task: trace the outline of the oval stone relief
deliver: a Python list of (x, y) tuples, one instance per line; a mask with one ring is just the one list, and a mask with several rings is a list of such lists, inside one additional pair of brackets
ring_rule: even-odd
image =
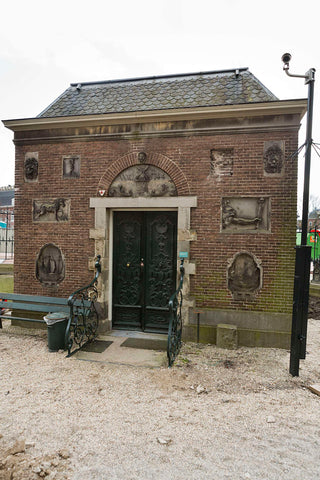
[(239, 252), (229, 262), (227, 270), (227, 278), (228, 288), (232, 293), (234, 299), (242, 301), (253, 301), (257, 292), (262, 288), (262, 269), (258, 260), (251, 254), (247, 252)]
[(49, 286), (55, 286), (62, 282), (65, 277), (65, 265), (63, 256), (61, 251), (58, 247), (53, 244), (47, 244), (41, 248), (36, 263), (36, 278), (43, 284)]

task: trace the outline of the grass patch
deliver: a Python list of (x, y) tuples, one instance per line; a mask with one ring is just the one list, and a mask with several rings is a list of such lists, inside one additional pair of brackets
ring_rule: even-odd
[(13, 276), (9, 275), (1, 275), (0, 278), (0, 292), (13, 293)]

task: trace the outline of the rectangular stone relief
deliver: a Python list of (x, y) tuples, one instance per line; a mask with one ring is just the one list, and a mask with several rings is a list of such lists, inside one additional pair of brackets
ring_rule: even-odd
[(211, 158), (210, 164), (211, 168), (210, 171), (211, 175), (216, 176), (228, 176), (233, 175), (233, 148), (226, 149), (220, 148), (215, 148), (210, 150), (210, 160)]
[(38, 200), (33, 200), (33, 222), (65, 222), (69, 221), (70, 215), (70, 205), (71, 199), (57, 198), (56, 199)]
[(262, 233), (270, 231), (270, 199), (266, 197), (227, 197), (222, 198), (221, 213), (221, 231), (227, 233), (253, 233), (260, 232)]
[(80, 176), (80, 156), (76, 155), (72, 155), (74, 156), (64, 156), (63, 159), (63, 178), (79, 178)]

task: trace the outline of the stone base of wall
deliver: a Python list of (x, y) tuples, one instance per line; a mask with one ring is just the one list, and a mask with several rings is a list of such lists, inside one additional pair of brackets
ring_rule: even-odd
[[(199, 329), (199, 342), (217, 344), (217, 326), (220, 324), (233, 325), (237, 327), (238, 342), (238, 346), (265, 347), (280, 348), (289, 349), (291, 341), (291, 327), (292, 317), (288, 314), (284, 314), (230, 310), (223, 310), (205, 311), (199, 314), (195, 313), (190, 308), (189, 324), (183, 326), (183, 340), (196, 342)], [(199, 327), (197, 323), (199, 317)]]
[[(273, 331), (255, 330), (237, 328), (238, 336), (238, 346), (257, 347), (273, 348), (290, 349), (291, 338), (291, 334), (286, 332)], [(216, 344), (217, 338), (217, 327), (215, 326), (201, 325), (199, 333), (199, 343), (205, 343)], [(193, 325), (188, 325), (183, 327), (183, 341), (197, 342), (197, 326)]]
[[(281, 331), (289, 333), (291, 332), (292, 314), (287, 314), (256, 311), (249, 311), (230, 309), (216, 309), (214, 310), (204, 310), (199, 315), (200, 325), (215, 326), (219, 324), (226, 324), (235, 325), (239, 328), (254, 330)], [(189, 319), (188, 324), (197, 324), (198, 317), (198, 313), (194, 313), (193, 309), (189, 308)]]
[(104, 334), (111, 331), (112, 329), (112, 324), (111, 320), (105, 319), (101, 320), (101, 318), (99, 321), (98, 334)]

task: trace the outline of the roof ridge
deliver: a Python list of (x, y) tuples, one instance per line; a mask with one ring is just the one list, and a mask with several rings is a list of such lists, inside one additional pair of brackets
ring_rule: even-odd
[(155, 76), (137, 77), (128, 78), (120, 79), (115, 79), (102, 81), (80, 82), (75, 82), (70, 84), (71, 87), (75, 87), (79, 85), (83, 86), (90, 85), (96, 85), (116, 83), (126, 83), (134, 81), (154, 80), (170, 78), (175, 78), (195, 76), (199, 76), (216, 74), (223, 73), (234, 73), (236, 74), (244, 71), (248, 71), (248, 67), (243, 67), (239, 68), (235, 68), (222, 70), (208, 71), (188, 73), (171, 74)]

